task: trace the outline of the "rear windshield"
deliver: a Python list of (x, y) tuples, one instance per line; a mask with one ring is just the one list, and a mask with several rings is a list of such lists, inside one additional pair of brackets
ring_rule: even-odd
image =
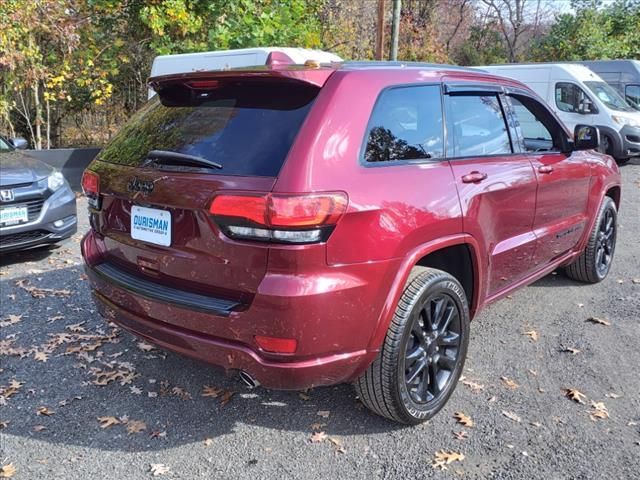
[[(199, 157), (221, 165), (222, 169), (205, 169), (206, 173), (225, 175), (260, 176), (277, 176), (283, 163), (319, 89), (308, 85), (267, 82), (234, 83), (207, 90), (192, 90), (180, 85), (162, 95), (162, 103), (157, 95), (136, 113), (98, 157), (102, 161), (130, 166), (140, 166), (147, 158), (150, 151), (159, 150)], [(192, 166), (188, 170), (201, 170)]]

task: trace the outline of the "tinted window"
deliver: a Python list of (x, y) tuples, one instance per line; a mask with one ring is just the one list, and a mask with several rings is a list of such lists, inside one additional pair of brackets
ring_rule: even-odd
[(640, 85), (627, 85), (625, 91), (627, 101), (634, 107), (637, 109), (640, 109)]
[(459, 157), (493, 155), (513, 153), (501, 105), (497, 96), (450, 96), (448, 113), (450, 132), (452, 139), (451, 144), (453, 156)]
[(563, 112), (580, 113), (580, 106), (583, 100), (589, 98), (582, 89), (575, 84), (567, 83), (557, 83), (555, 90), (555, 98), (557, 107)]
[(157, 96), (138, 112), (99, 155), (100, 160), (124, 165), (139, 166), (151, 150), (164, 150), (200, 157), (223, 165), (221, 170), (204, 170), (208, 173), (227, 175), (276, 176), (279, 171), (318, 90), (314, 87), (263, 83), (221, 86), (212, 90), (193, 90), (178, 87), (164, 96), (161, 92), (162, 104)]
[(417, 86), (396, 88), (385, 90), (380, 96), (374, 108), (369, 126), (364, 157), (367, 162), (377, 162), (439, 158), (443, 157), (443, 132), (440, 86)]

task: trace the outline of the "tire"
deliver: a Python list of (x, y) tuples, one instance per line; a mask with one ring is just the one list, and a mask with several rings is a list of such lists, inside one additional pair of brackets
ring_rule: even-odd
[(617, 211), (615, 203), (610, 197), (605, 196), (602, 202), (586, 247), (582, 254), (572, 263), (565, 267), (565, 273), (569, 278), (586, 283), (598, 283), (606, 278), (613, 260), (617, 235)]
[(620, 166), (626, 165), (632, 159), (630, 158), (625, 158), (623, 159), (616, 159), (616, 163)]
[[(362, 402), (376, 414), (401, 423), (415, 425), (432, 418), (446, 403), (456, 386), (464, 366), (468, 346), (470, 315), (464, 289), (456, 279), (448, 273), (431, 268), (415, 267), (412, 271), (400, 300), (380, 351), (375, 360), (355, 383), (356, 390)], [(410, 382), (412, 376), (417, 377)]]

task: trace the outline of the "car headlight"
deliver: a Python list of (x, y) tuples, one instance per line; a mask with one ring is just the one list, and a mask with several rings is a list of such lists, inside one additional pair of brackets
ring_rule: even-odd
[(633, 127), (640, 127), (640, 121), (631, 118), (612, 115), (612, 117), (611, 117), (613, 121), (620, 125), (625, 125)]
[(58, 171), (54, 172), (48, 176), (47, 181), (48, 188), (52, 191), (56, 191), (64, 185), (65, 181), (63, 174)]

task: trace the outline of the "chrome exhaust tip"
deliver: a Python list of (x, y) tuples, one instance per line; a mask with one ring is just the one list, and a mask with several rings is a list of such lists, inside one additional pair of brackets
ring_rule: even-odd
[(259, 386), (261, 384), (248, 373), (244, 371), (240, 371), (239, 374), (240, 379), (251, 389), (253, 389)]

